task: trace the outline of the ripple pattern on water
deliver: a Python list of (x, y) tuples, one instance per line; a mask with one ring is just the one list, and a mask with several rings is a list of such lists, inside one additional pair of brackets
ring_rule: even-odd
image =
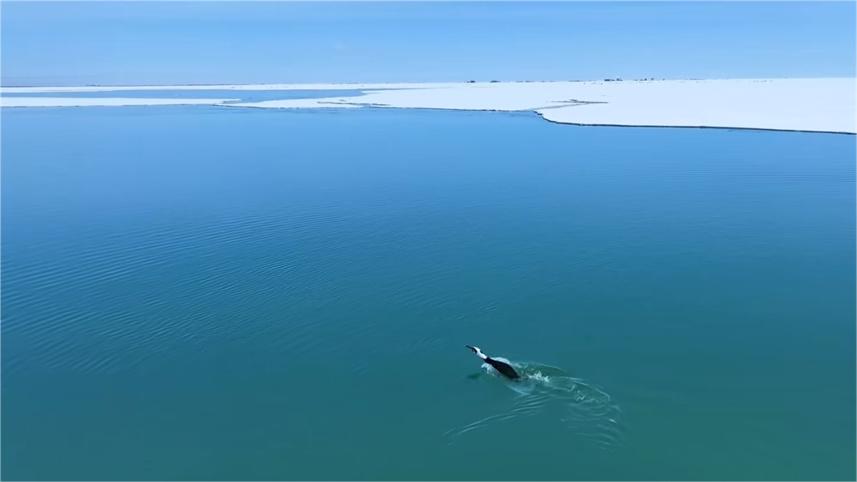
[(490, 415), (467, 424), (450, 430), (445, 433), (450, 443), (467, 434), (496, 424), (546, 414), (553, 423), (560, 424), (574, 436), (585, 440), (596, 446), (606, 449), (620, 446), (624, 438), (624, 428), (621, 421), (621, 410), (608, 393), (582, 379), (570, 376), (561, 369), (547, 365), (529, 362), (517, 363), (511, 363), (522, 375), (520, 380), (510, 380), (497, 373), (490, 365), (485, 364), (481, 365), (490, 380), (502, 382), (517, 394), (510, 409), (501, 413)]
[[(185, 225), (174, 220), (120, 231), (95, 226), (71, 239), (58, 235), (42, 237), (35, 243), (8, 246), (2, 264), (3, 335), (11, 342), (4, 347), (4, 373), (13, 374), (26, 367), (79, 372), (106, 372), (128, 369), (154, 357), (164, 358), (178, 346), (202, 348), (213, 338), (234, 338), (236, 333), (252, 337), (267, 337), (294, 354), (317, 350), (318, 337), (314, 335), (316, 321), (272, 313), (248, 319), (230, 318), (244, 307), (271, 306), (271, 310), (284, 306), (284, 300), (293, 299), (307, 305), (319, 302), (310, 287), (327, 286), (327, 297), (337, 297), (336, 286), (328, 286), (327, 264), (309, 262), (324, 257), (311, 243), (313, 227), (336, 220), (336, 216), (328, 212), (298, 213), (283, 217), (268, 213), (257, 216), (233, 216)], [(266, 249), (275, 245), (283, 246), (282, 250)], [(300, 243), (300, 249), (288, 249)], [(166, 276), (181, 272), (184, 276)]]

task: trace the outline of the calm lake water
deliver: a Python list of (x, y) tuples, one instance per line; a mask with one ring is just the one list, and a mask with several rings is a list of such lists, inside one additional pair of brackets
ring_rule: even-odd
[[(257, 91), (251, 90), (229, 89), (179, 90), (136, 90), (77, 92), (48, 92), (26, 93), (4, 93), (3, 96), (12, 98), (17, 97), (80, 98), (161, 98), (196, 99), (200, 98), (215, 99), (236, 99), (224, 103), (243, 102), (255, 102), (273, 100), (336, 97), (358, 97), (374, 89), (368, 89), (358, 90), (354, 89), (326, 90), (263, 90)], [(359, 98), (353, 100), (359, 102)]]
[[(400, 110), (276, 111), (207, 107), (8, 109), (2, 111), (2, 478), (19, 479), (853, 479), (855, 475), (855, 136), (728, 130), (575, 127), (551, 124), (534, 115)], [(507, 383), (484, 371), (465, 343), (513, 360), (526, 375), (522, 383)]]

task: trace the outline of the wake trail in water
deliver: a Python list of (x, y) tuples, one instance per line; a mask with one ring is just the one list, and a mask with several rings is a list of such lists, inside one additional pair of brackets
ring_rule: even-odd
[(444, 434), (450, 444), (465, 434), (499, 423), (545, 414), (556, 417), (554, 420), (576, 437), (586, 440), (596, 446), (607, 449), (621, 445), (624, 438), (624, 431), (621, 421), (621, 410), (609, 394), (584, 380), (570, 376), (561, 369), (547, 365), (529, 362), (510, 363), (521, 375), (520, 380), (509, 380), (497, 373), (490, 365), (484, 363), (482, 367), (492, 381), (499, 381), (518, 394), (509, 410), (482, 418), (462, 426), (451, 429)]

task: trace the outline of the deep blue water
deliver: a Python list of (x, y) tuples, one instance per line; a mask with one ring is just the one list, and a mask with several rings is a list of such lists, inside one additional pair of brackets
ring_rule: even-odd
[[(11, 109), (2, 111), (2, 479), (777, 479), (853, 479), (855, 475), (855, 136), (729, 130), (574, 127), (545, 122), (534, 115), (370, 109), (312, 112), (204, 107), (127, 107), (123, 108)], [(486, 373), (464, 344), (510, 358), (528, 377), (513, 385)]]

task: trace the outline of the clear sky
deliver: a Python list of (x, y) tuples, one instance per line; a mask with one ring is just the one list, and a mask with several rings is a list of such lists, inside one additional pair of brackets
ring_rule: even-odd
[(104, 2), (82, 3), (30, 3), (2, 1), (2, 85), (156, 84), (203, 83), (413, 81), (601, 79), (607, 77), (705, 78), (855, 76), (855, 2), (784, 2), (534, 3), (226, 3)]

